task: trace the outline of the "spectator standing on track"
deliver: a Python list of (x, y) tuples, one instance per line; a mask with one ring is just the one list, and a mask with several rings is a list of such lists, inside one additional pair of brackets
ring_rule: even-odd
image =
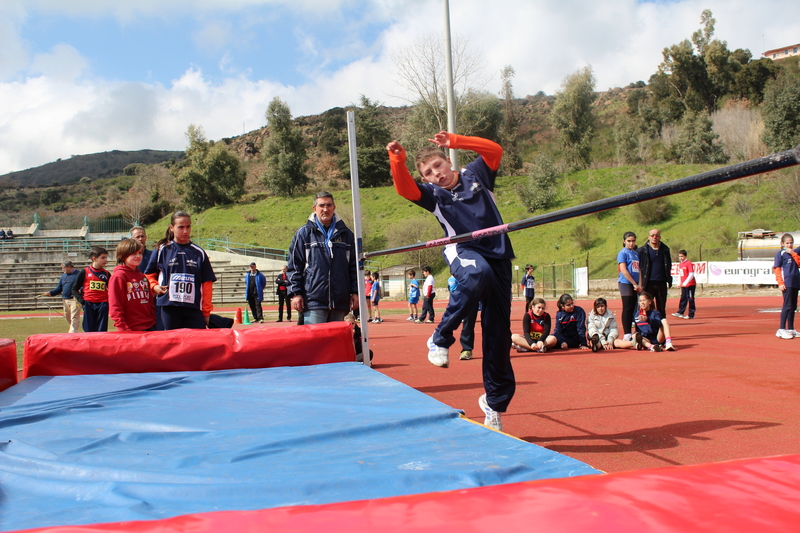
[(661, 235), (660, 230), (654, 228), (649, 231), (648, 242), (636, 251), (639, 257), (640, 283), (644, 290), (654, 297), (657, 309), (662, 317), (666, 317), (666, 309), (667, 291), (672, 285), (672, 277), (671, 273), (672, 263), (669, 247), (661, 241)]
[(207, 329), (212, 309), (213, 283), (217, 280), (207, 254), (203, 249), (191, 241), (191, 219), (189, 214), (183, 211), (178, 211), (173, 214), (164, 238), (159, 243), (146, 270), (151, 288), (158, 295), (157, 302), (161, 309), (165, 331), (185, 328), (194, 329)]
[(284, 304), (286, 307), (286, 311), (287, 321), (291, 321), (291, 303), (288, 297), (288, 289), (289, 281), (287, 273), (288, 268), (285, 264), (282, 268), (281, 272), (277, 277), (275, 281), (276, 287), (276, 294), (278, 298), (279, 315), (277, 322), (283, 322), (283, 314)]
[(295, 232), (289, 251), (288, 275), (290, 282), (289, 290), (293, 309), (303, 313), (304, 324), (309, 325), (343, 320), (346, 314), (358, 307), (358, 288), (355, 241), (354, 234), (335, 213), (336, 208), (332, 194), (327, 192), (320, 192), (315, 195), (313, 210), (306, 224)]
[(69, 333), (74, 333), (79, 331), (81, 320), (81, 306), (74, 296), (75, 287), (75, 283), (77, 279), (78, 272), (71, 261), (67, 260), (62, 262), (61, 269), (63, 273), (56, 288), (50, 291), (42, 293), (41, 296), (52, 296), (61, 295), (65, 319), (69, 325)]
[[(470, 360), (473, 358), (474, 340), (474, 329), (479, 309), (479, 305), (463, 319), (462, 318), (459, 342), (462, 348), (459, 359), (462, 360)], [(458, 289), (458, 282), (454, 276), (448, 277), (448, 287), (451, 298)]]
[(266, 277), (257, 269), (257, 265), (254, 261), (250, 263), (249, 270), (244, 277), (247, 301), (252, 313), (253, 319), (253, 323), (263, 323), (263, 309), (262, 307), (263, 295), (266, 284)]
[[(373, 281), (372, 282), (371, 272), (368, 270), (364, 270), (364, 283), (366, 304), (368, 313), (367, 322), (372, 322), (373, 318), (373, 314), (371, 300), (372, 287)], [(354, 315), (358, 316), (360, 309), (354, 310)]]
[[(136, 226), (131, 229), (131, 238), (141, 243), (144, 247), (143, 254), (143, 258), (138, 268), (141, 273), (145, 273), (145, 271), (150, 262), (154, 250), (147, 250), (147, 236), (145, 228), (141, 226)], [(161, 320), (161, 314), (160, 310), (156, 305), (156, 299), (154, 294), (151, 294), (151, 303), (154, 307), (156, 322), (155, 331), (164, 331), (163, 324)]]
[(524, 293), (526, 303), (525, 308), (528, 309), (531, 307), (531, 303), (535, 297), (535, 278), (533, 274), (534, 267), (530, 264), (525, 264), (525, 274), (521, 281), (521, 286)]
[[(516, 383), (510, 358), (511, 338), (510, 318), (512, 277), (511, 264), (514, 254), (508, 234), (498, 234), (446, 246), (443, 254), (452, 274), (458, 281), (459, 289), (451, 299), (439, 324), (427, 344), (429, 362), (445, 368), (449, 365), (448, 349), (456, 341), (453, 333), (463, 319), (480, 303), (482, 316), (482, 362), (484, 393), (477, 401), (485, 415), (484, 424), (502, 431), (502, 417), (514, 395)], [(399, 195), (434, 214), (448, 238), (503, 224), (494, 196), (495, 182), (503, 151), (499, 145), (486, 139), (456, 135), (442, 130), (429, 140), (437, 146), (424, 149), (416, 154), (415, 165), (422, 178), (423, 183), (416, 183), (407, 168), (405, 150), (397, 140), (387, 144), (395, 189)], [(480, 156), (459, 172), (453, 171), (451, 162), (440, 148), (473, 150)]]
[(374, 317), (372, 321), (374, 323), (382, 323), (383, 321), (380, 315), (379, 303), (382, 297), (381, 290), (381, 284), (379, 280), (379, 272), (371, 272), (372, 283), (370, 297), (372, 308), (374, 312)]
[(622, 303), (622, 313), (620, 317), (623, 340), (631, 341), (631, 330), (634, 314), (638, 305), (638, 294), (643, 290), (640, 281), (639, 257), (636, 251), (636, 234), (630, 231), (623, 234), (623, 247), (617, 256), (618, 269), (619, 273), (618, 280), (618, 285)]
[(435, 312), (433, 306), (433, 301), (436, 295), (435, 290), (435, 281), (429, 266), (423, 266), (423, 275), (425, 278), (422, 289), (423, 293), (423, 302), (422, 311), (415, 323), (434, 323), (435, 319)]
[(75, 285), (75, 297), (82, 304), (84, 312), (83, 325), (84, 332), (108, 332), (108, 313), (109, 309), (108, 298), (108, 284), (111, 275), (105, 268), (108, 261), (108, 251), (101, 247), (92, 247), (90, 253), (91, 265), (79, 270)]
[(688, 258), (686, 250), (680, 250), (678, 254), (679, 259), (678, 270), (680, 278), (681, 296), (677, 313), (673, 313), (672, 316), (677, 318), (692, 319), (695, 317), (696, 308), (695, 297), (696, 286), (695, 271), (694, 265)]
[(797, 253), (799, 249), (793, 249), (794, 240), (791, 234), (785, 233), (781, 238), (782, 249), (776, 254), (773, 266), (773, 270), (779, 287), (783, 295), (783, 303), (780, 316), (780, 324), (775, 336), (784, 339), (792, 339), (798, 335), (794, 327), (794, 317), (797, 307), (798, 294), (800, 287), (800, 269), (798, 269), (800, 258)]
[(139, 268), (143, 258), (144, 245), (135, 239), (124, 239), (117, 245), (115, 254), (117, 263), (109, 282), (109, 313), (118, 331), (155, 331), (156, 327), (155, 308), (152, 301), (152, 297), (148, 280)]
[(416, 278), (416, 273), (413, 269), (406, 272), (409, 279), (409, 284), (408, 288), (409, 296), (408, 305), (410, 316), (405, 320), (412, 322), (418, 320), (418, 304), (420, 296), (420, 291), (419, 284)]

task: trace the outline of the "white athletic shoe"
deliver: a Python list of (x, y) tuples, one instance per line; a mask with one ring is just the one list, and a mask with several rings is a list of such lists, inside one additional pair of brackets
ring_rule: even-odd
[(428, 356), (428, 360), (433, 364), (446, 369), (449, 365), (448, 348), (440, 347), (433, 343), (433, 335), (427, 341), (427, 345), (429, 349)]
[(781, 338), (783, 334), (786, 330), (784, 329), (778, 329), (775, 334), (775, 336)]
[(792, 339), (795, 337), (794, 336), (790, 330), (788, 330), (782, 329), (784, 330), (779, 330), (780, 334), (778, 336), (782, 339)]
[(502, 426), (501, 413), (494, 411), (488, 404), (486, 400), (486, 394), (484, 394), (479, 397), (479, 405), (485, 414), (485, 418), (484, 425), (498, 431), (502, 431)]
[(794, 329), (790, 329), (792, 330), (786, 330), (794, 336), (792, 337), (798, 337), (798, 332)]
[(675, 351), (675, 349), (672, 344), (671, 341), (669, 341), (665, 343), (664, 348), (667, 351)]
[(632, 339), (632, 334), (628, 333), (626, 335), (625, 333), (622, 339), (624, 341), (631, 341)]

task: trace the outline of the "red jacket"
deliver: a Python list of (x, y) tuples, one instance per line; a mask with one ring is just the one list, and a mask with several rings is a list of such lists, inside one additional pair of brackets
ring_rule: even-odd
[(123, 264), (116, 266), (109, 282), (109, 315), (113, 319), (115, 327), (120, 331), (146, 331), (156, 323), (154, 302), (151, 298), (151, 293), (149, 283), (144, 274)]

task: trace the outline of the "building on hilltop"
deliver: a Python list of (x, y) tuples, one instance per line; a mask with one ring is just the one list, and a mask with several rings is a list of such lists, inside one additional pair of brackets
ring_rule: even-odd
[(796, 56), (800, 55), (800, 43), (798, 44), (792, 45), (769, 50), (763, 53), (763, 56), (774, 60), (779, 59), (783, 59), (789, 57)]

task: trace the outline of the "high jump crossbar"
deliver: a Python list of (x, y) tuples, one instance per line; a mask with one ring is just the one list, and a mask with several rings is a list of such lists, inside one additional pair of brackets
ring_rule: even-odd
[(751, 176), (800, 164), (800, 145), (792, 149), (657, 185), (533, 217), (510, 223), (449, 237), (388, 249), (362, 253), (362, 259), (441, 246), (464, 242), (484, 237), (502, 234), (633, 204)]

